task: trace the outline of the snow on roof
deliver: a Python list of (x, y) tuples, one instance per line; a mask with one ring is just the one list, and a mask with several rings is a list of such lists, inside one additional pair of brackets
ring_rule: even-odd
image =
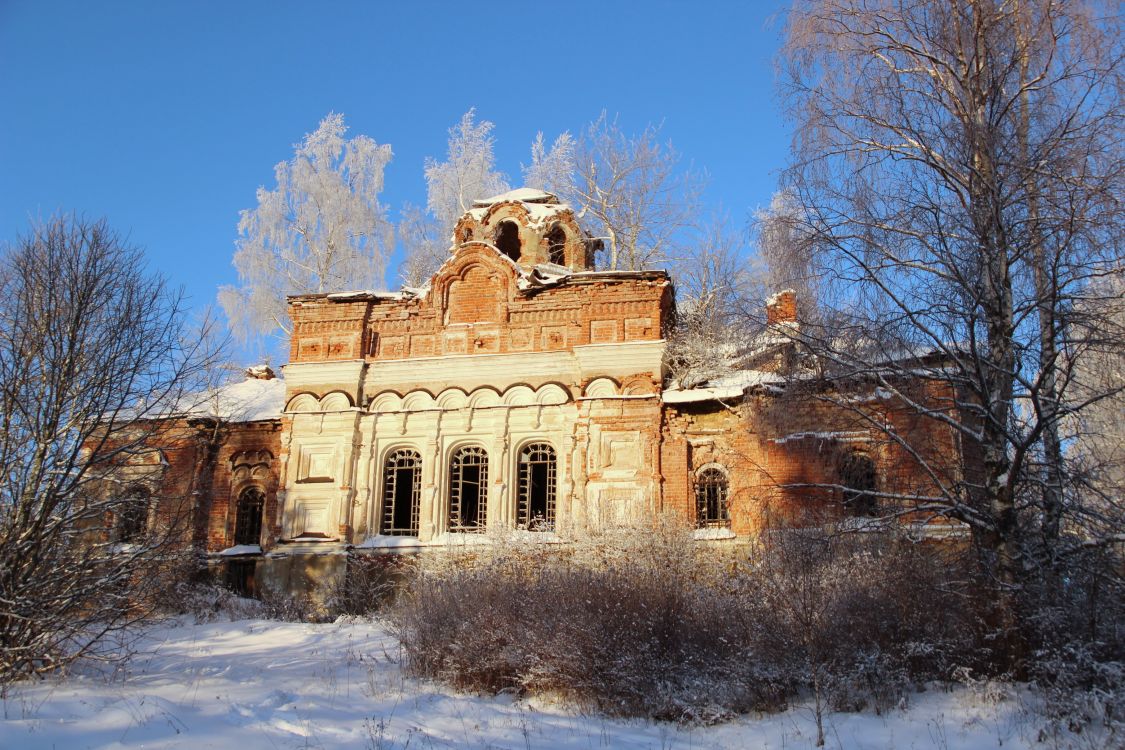
[(215, 417), (232, 422), (253, 422), (280, 418), (285, 401), (285, 384), (282, 378), (264, 379), (249, 377), (238, 382), (234, 382), (185, 397), (184, 402), (188, 406), (181, 412), (186, 416)]
[(512, 201), (520, 201), (526, 203), (536, 203), (540, 204), (551, 203), (558, 203), (558, 197), (544, 191), (532, 188), (522, 187), (491, 197), (472, 201), (475, 208), (486, 208), (497, 203)]
[(337, 301), (361, 300), (374, 299), (383, 299), (398, 300), (403, 298), (403, 292), (395, 292), (368, 290), (353, 290), (330, 293), (325, 295), (327, 299)]
[(759, 370), (740, 370), (724, 376), (710, 380), (700, 386), (688, 389), (670, 388), (663, 391), (662, 398), (665, 403), (685, 403), (712, 400), (723, 400), (740, 398), (748, 387), (778, 382), (782, 379), (778, 374)]
[(771, 307), (777, 304), (782, 296), (788, 294), (795, 294), (795, 290), (791, 289), (782, 289), (766, 298), (765, 304), (767, 307)]

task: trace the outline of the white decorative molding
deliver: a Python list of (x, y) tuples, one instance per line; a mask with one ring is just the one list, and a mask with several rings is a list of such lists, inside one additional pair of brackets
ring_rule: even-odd
[(285, 383), (290, 392), (306, 390), (321, 390), (335, 386), (347, 386), (353, 398), (358, 389), (366, 363), (362, 360), (343, 360), (336, 361), (291, 363), (283, 367)]

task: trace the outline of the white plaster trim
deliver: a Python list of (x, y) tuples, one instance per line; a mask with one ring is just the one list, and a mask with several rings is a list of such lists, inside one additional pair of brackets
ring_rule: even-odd
[[(298, 391), (311, 389), (321, 385), (348, 385), (349, 389), (358, 388), (365, 364), (364, 359), (350, 360), (292, 363), (285, 365), (283, 369), (287, 390), (291, 393)], [(354, 397), (354, 390), (350, 395)]]

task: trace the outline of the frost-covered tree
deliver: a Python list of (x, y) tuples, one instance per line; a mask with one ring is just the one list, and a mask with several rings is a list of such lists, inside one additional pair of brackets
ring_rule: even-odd
[[(1077, 400), (1076, 366), (1084, 353), (1106, 345), (1098, 325), (1086, 323), (1101, 282), (1122, 272), (1122, 232), (1121, 57), (1119, 22), (1113, 5), (1092, 0), (959, 0), (903, 3), (890, 0), (800, 0), (789, 13), (784, 50), (787, 101), (796, 123), (794, 164), (785, 176), (796, 205), (796, 231), (813, 244), (819, 274), (830, 286), (839, 319), (863, 335), (866, 346), (858, 349), (834, 329), (801, 327), (801, 337), (841, 378), (870, 380), (893, 392), (923, 420), (954, 433), (971, 464), (962, 476), (925, 461), (903, 436), (886, 431), (886, 437), (912, 453), (933, 479), (933, 488), (910, 497), (910, 507), (961, 521), (970, 529), (984, 569), (995, 579), (997, 642), (1010, 660), (1020, 657), (1020, 636), (1033, 620), (1018, 596), (1035, 584), (1062, 595), (1058, 568), (1093, 544), (1112, 549), (1120, 530), (1087, 522), (1059, 436), (1100, 394)], [(895, 385), (923, 379), (950, 396), (936, 403), (913, 397)], [(931, 368), (903, 355), (926, 354)]]
[(763, 277), (754, 259), (750, 258), (742, 234), (732, 230), (728, 218), (719, 214), (694, 230), (690, 251), (672, 264), (676, 285), (677, 300), (675, 325), (670, 335), (666, 356), (671, 378), (677, 385), (689, 387), (728, 373), (738, 364), (737, 356), (748, 335), (743, 315), (750, 301), (764, 296)]
[(558, 136), (548, 149), (542, 132), (538, 132), (531, 148), (531, 164), (523, 167), (524, 185), (556, 194), (566, 200), (572, 199), (574, 187), (577, 141), (568, 131)]
[(815, 263), (812, 254), (813, 247), (799, 231), (799, 208), (792, 193), (782, 190), (774, 194), (768, 207), (757, 210), (753, 215), (752, 226), (756, 242), (758, 259), (763, 267), (763, 283), (770, 293), (789, 288), (796, 292), (801, 316), (807, 318), (817, 309), (820, 295), (823, 291), (816, 281)]
[(606, 250), (604, 265), (609, 269), (637, 270), (675, 257), (678, 239), (696, 217), (700, 180), (695, 174), (681, 170), (679, 154), (669, 145), (659, 142), (660, 127), (650, 125), (638, 135), (628, 135), (604, 113), (588, 126), (573, 148), (573, 172), (569, 185), (555, 185), (560, 193), (576, 207), (579, 219), (593, 235), (604, 241)]
[(221, 288), (219, 298), (235, 333), (243, 340), (278, 331), (285, 337), (290, 333), (285, 295), (383, 286), (386, 262), (393, 247), (393, 228), (378, 197), (384, 185), (384, 169), (393, 156), (391, 148), (362, 135), (348, 139), (343, 115), (331, 113), (297, 145), (293, 159), (275, 165), (276, 186), (272, 191), (260, 186), (257, 192), (258, 207), (240, 212), (238, 247), (233, 260), (242, 286)]
[(441, 225), (451, 230), (461, 216), (471, 207), (474, 200), (505, 192), (510, 188), (504, 175), (496, 171), (492, 137), (493, 123), (486, 120), (476, 122), (474, 109), (469, 109), (449, 132), (447, 159), (441, 163), (429, 157), (425, 165), (425, 175), (427, 183), (428, 209)]
[(427, 183), (427, 215), (410, 206), (403, 210), (403, 225), (401, 233), (406, 255), (401, 274), (406, 285), (418, 285), (424, 283), (444, 261), (452, 240), (452, 230), (462, 215), (471, 208), (474, 200), (506, 192), (510, 187), (504, 175), (496, 170), (493, 151), (492, 122), (485, 120), (476, 122), (475, 109), (469, 109), (449, 132), (447, 159), (441, 162), (427, 157), (424, 170)]

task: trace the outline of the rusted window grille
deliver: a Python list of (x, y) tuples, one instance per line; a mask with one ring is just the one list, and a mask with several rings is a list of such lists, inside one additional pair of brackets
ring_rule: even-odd
[(115, 529), (118, 542), (125, 543), (137, 542), (144, 534), (147, 528), (149, 505), (149, 496), (143, 489), (133, 488), (121, 502), (118, 507)]
[(458, 449), (451, 459), (450, 472), (450, 509), (449, 526), (451, 532), (475, 532), (484, 530), (486, 515), (488, 472), (488, 455), (481, 447), (469, 446)]
[(384, 472), (383, 517), (381, 533), (385, 535), (404, 536), (417, 536), (419, 531), (421, 476), (421, 457), (418, 452), (410, 449), (400, 449), (391, 453), (386, 460)]
[(255, 545), (260, 544), (261, 527), (265, 496), (261, 489), (257, 487), (248, 487), (241, 492), (237, 506), (234, 541), (235, 545)]
[(544, 443), (534, 443), (526, 446), (520, 451), (518, 467), (519, 487), (518, 516), (518, 524), (522, 528), (534, 531), (550, 531), (554, 529), (556, 498), (556, 454), (551, 445)]
[(560, 227), (556, 226), (551, 230), (547, 236), (548, 252), (548, 258), (549, 262), (560, 265), (565, 265), (565, 248), (566, 236), (564, 230)]
[(879, 506), (876, 491), (876, 472), (874, 463), (868, 456), (857, 452), (850, 452), (843, 457), (839, 466), (839, 482), (843, 487), (843, 504), (846, 513), (853, 516), (867, 517), (879, 515)]
[(701, 528), (716, 527), (726, 527), (730, 525), (730, 521), (728, 501), (728, 481), (726, 476), (720, 469), (712, 467), (705, 469), (699, 473), (696, 479), (695, 490), (697, 514), (697, 527)]

